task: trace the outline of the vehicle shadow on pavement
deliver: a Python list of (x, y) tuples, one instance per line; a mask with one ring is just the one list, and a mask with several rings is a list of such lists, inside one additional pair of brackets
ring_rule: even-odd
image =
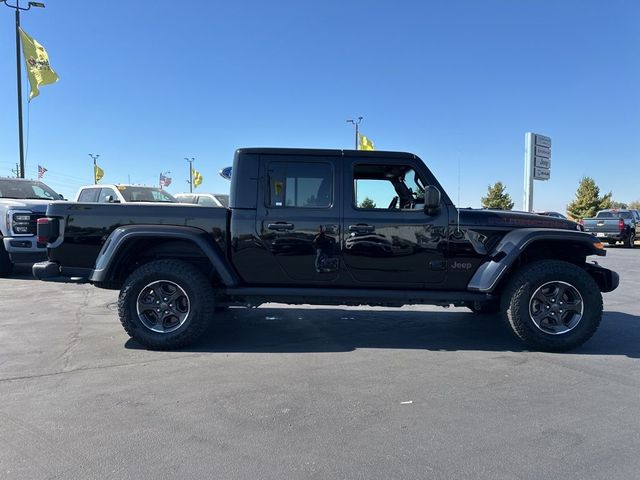
[[(221, 323), (211, 327), (202, 339), (194, 345), (180, 351), (223, 353), (237, 352), (266, 353), (345, 352), (363, 348), (400, 349), (419, 349), (435, 351), (463, 351), (467, 350), (520, 352), (527, 350), (511, 333), (498, 316), (469, 313), (460, 310), (422, 312), (402, 310), (377, 310), (373, 311), (337, 309), (269, 308), (253, 309), (231, 309), (220, 317)], [(584, 345), (570, 353), (592, 355), (621, 355), (640, 359), (640, 317), (618, 312), (606, 312), (598, 332)], [(132, 339), (125, 343), (125, 348), (136, 349), (144, 348)]]
[(32, 264), (15, 264), (12, 272), (6, 278), (12, 279), (27, 280), (37, 280), (32, 273)]

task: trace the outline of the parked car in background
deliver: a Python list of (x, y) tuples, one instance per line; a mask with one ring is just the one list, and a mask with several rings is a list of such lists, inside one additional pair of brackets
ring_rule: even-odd
[(619, 209), (606, 209), (598, 212), (594, 218), (587, 218), (581, 221), (585, 231), (593, 234), (600, 239), (605, 241), (611, 245), (621, 242), (628, 248), (633, 248), (635, 245), (635, 241), (640, 235), (640, 212), (637, 210)]
[(157, 187), (117, 184), (119, 185), (94, 185), (81, 187), (76, 196), (75, 201), (81, 203), (124, 203), (143, 202), (178, 203), (177, 199), (165, 191)]
[(64, 199), (58, 193), (40, 181), (11, 178), (0, 178), (0, 238), (0, 277), (8, 275), (11, 271), (15, 263), (35, 263), (46, 259), (46, 247), (36, 241), (36, 223), (38, 218), (44, 217), (47, 205), (52, 201)]
[(175, 195), (177, 200), (182, 203), (186, 203), (217, 207), (228, 208), (229, 204), (229, 194), (201, 193), (181, 193)]

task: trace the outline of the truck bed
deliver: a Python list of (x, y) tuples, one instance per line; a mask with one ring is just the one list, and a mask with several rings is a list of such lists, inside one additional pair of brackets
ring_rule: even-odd
[(226, 255), (227, 251), (226, 242), (229, 218), (229, 210), (217, 207), (206, 207), (197, 205), (164, 203), (160, 204), (108, 204), (55, 202), (48, 208), (48, 215), (64, 222), (64, 241), (58, 247), (49, 250), (49, 258), (67, 267), (92, 267), (104, 243), (113, 230), (122, 225), (166, 225), (195, 227), (208, 233)]

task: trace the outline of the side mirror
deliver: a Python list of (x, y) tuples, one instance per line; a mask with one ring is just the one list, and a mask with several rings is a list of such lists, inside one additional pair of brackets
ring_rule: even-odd
[(112, 195), (107, 195), (105, 199), (106, 199), (107, 203), (120, 203), (120, 200), (116, 198)]
[(427, 215), (433, 215), (437, 213), (440, 209), (441, 197), (441, 192), (435, 187), (430, 185), (425, 188), (424, 197), (424, 210)]

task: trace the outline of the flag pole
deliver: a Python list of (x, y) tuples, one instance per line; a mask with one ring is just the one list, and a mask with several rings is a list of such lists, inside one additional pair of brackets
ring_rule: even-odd
[(18, 123), (19, 145), (19, 157), (20, 165), (18, 178), (25, 178), (24, 148), (23, 137), (23, 124), (22, 99), (21, 76), (20, 51), (20, 38), (19, 34), (20, 26), (20, 13), (19, 0), (16, 0), (15, 17), (16, 52), (17, 91), (18, 105)]
[(93, 169), (94, 185), (97, 184), (96, 172), (97, 160), (97, 158), (101, 155), (97, 154), (96, 155), (92, 154), (88, 154), (93, 160), (93, 164), (94, 168)]
[(16, 5), (9, 5), (6, 0), (0, 0), (6, 6), (15, 10), (15, 24), (16, 46), (16, 65), (17, 87), (18, 117), (19, 154), (19, 170), (17, 174), (17, 178), (25, 178), (25, 164), (24, 153), (22, 99), (20, 52), (21, 54), (20, 41), (20, 10), (27, 11), (32, 7), (44, 8), (44, 4), (40, 2), (29, 2), (27, 7), (20, 7), (19, 0), (16, 0)]
[(194, 192), (193, 191), (193, 171), (192, 164), (194, 160), (194, 158), (188, 159), (190, 158), (185, 157), (185, 159), (189, 164), (189, 181), (188, 181), (190, 188), (190, 193)]

